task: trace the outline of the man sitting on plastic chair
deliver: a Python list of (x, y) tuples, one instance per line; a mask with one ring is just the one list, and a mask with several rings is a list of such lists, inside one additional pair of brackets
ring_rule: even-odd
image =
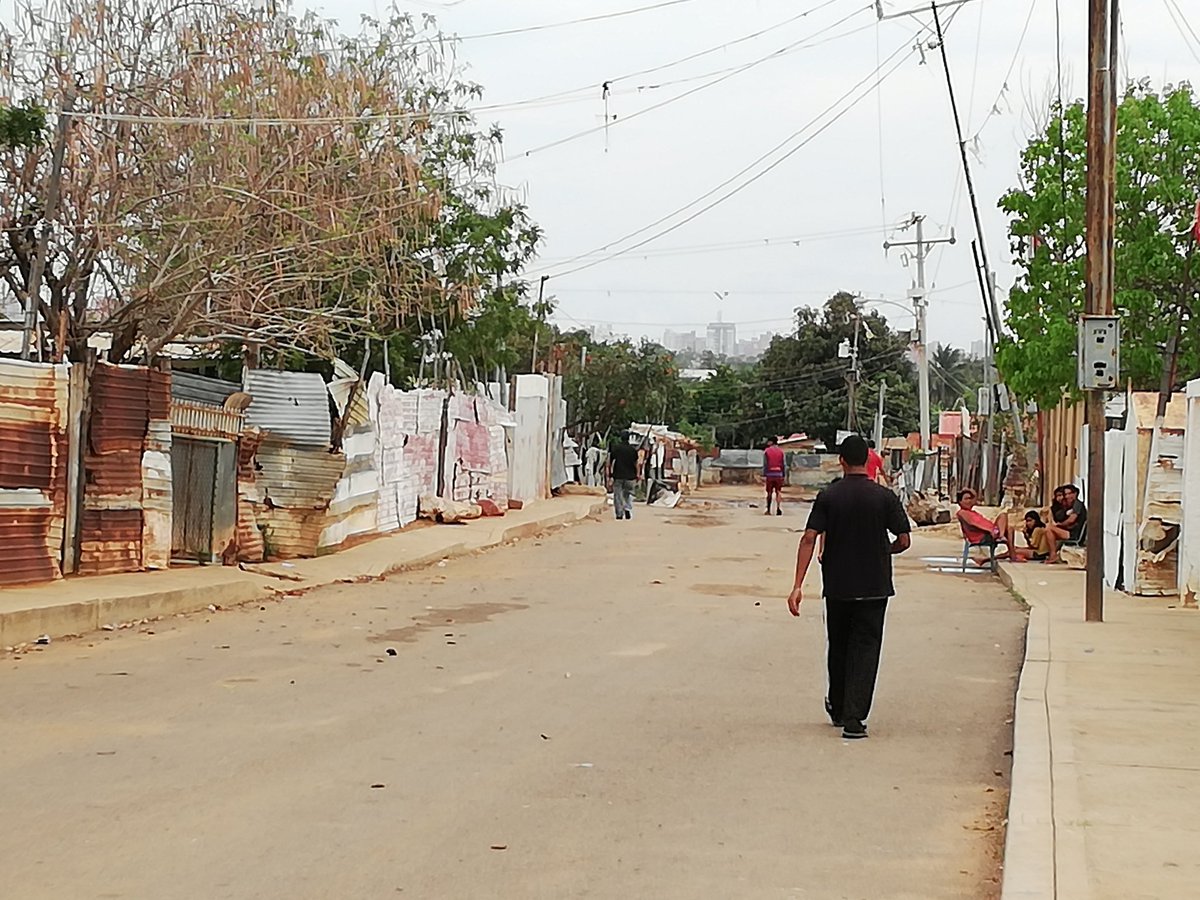
[[(957, 516), (964, 537), (963, 560), (963, 570), (965, 571), (972, 547), (986, 549), (989, 555), (986, 562), (994, 571), (998, 560), (1010, 558), (1013, 542), (1013, 533), (1006, 514), (1002, 513), (994, 520), (990, 520), (974, 509), (978, 499), (975, 492), (969, 489), (961, 490), (958, 496), (959, 509)], [(997, 556), (996, 550), (999, 544), (1005, 545), (1005, 552)], [(977, 561), (977, 565), (983, 566), (986, 561)]]
[(1046, 563), (1056, 564), (1062, 561), (1059, 556), (1059, 551), (1062, 547), (1083, 545), (1086, 535), (1088, 512), (1086, 507), (1079, 498), (1079, 487), (1069, 483), (1056, 491), (1056, 495), (1061, 491), (1064, 497), (1064, 503), (1052, 510), (1052, 522), (1047, 529), (1050, 553)]

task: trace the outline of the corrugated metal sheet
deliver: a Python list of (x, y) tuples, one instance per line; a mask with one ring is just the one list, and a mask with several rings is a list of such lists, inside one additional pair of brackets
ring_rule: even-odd
[(239, 384), (179, 371), (173, 371), (171, 379), (171, 396), (173, 401), (197, 404), (213, 407), (222, 407), (230, 396), (243, 390)]
[(268, 440), (262, 443), (255, 455), (258, 482), (264, 501), (258, 507), (258, 524), (263, 529), (267, 555), (276, 558), (306, 557), (315, 555), (326, 520), (327, 511), (345, 467), (345, 457), (341, 452), (333, 453), (323, 450), (297, 447)]
[(263, 498), (262, 489), (258, 483), (255, 455), (262, 442), (261, 432), (253, 429), (243, 433), (237, 445), (236, 467), (237, 493), (236, 529), (237, 541), (237, 560), (244, 562), (262, 561), (265, 556), (264, 536), (258, 521), (258, 505)]
[(245, 419), (241, 413), (196, 402), (176, 400), (171, 404), (171, 424), (174, 432), (179, 435), (232, 441), (237, 439), (243, 428)]
[(141, 508), (142, 494), (142, 452), (141, 448), (102, 454), (88, 454), (85, 458), (85, 509), (110, 509)]
[(0, 584), (20, 584), (61, 578), (60, 560), (65, 523), (68, 440), (66, 434), (69, 377), (67, 367), (0, 360), (0, 507), (0, 547), (4, 547), (4, 560), (0, 567)]
[(331, 423), (329, 397), (325, 382), (319, 374), (271, 371), (258, 369), (247, 371), (245, 389), (253, 399), (246, 413), (247, 423), (267, 431), (275, 441), (285, 441), (298, 447), (315, 448), (329, 447), (331, 438)]
[(85, 459), (85, 487), (79, 570), (81, 574), (106, 574), (140, 571), (147, 565), (164, 566), (169, 558), (171, 530), (170, 429), (170, 373), (141, 367), (100, 364), (93, 373), (91, 426), (89, 436), (90, 452)]
[(171, 462), (172, 428), (170, 421), (155, 421), (149, 422), (145, 450), (142, 457), (142, 501), (143, 517), (142, 568), (160, 569), (169, 567), (172, 546), (173, 510), (173, 479)]
[(323, 450), (315, 450), (296, 447), (267, 440), (258, 449), (256, 458), (259, 469), (258, 479), (271, 506), (293, 509), (326, 509), (333, 497), (335, 487), (345, 466), (345, 457), (341, 452), (333, 453)]
[[(377, 514), (380, 484), (375, 465), (376, 438), (374, 428), (368, 423), (358, 425), (352, 424), (343, 441), (345, 467), (341, 477), (337, 482), (320, 539), (320, 549), (338, 547), (349, 538), (377, 532), (378, 528)], [(366, 394), (362, 391), (363, 409), (367, 411)]]
[(0, 544), (3, 548), (4, 562), (0, 569), (0, 585), (11, 585), (54, 580), (62, 576), (55, 555), (52, 551), (55, 542), (53, 509), (49, 500), (40, 492), (0, 490)]
[(720, 454), (711, 464), (716, 468), (741, 469), (761, 470), (763, 466), (763, 451), (756, 450), (721, 449)]
[(149, 369), (97, 364), (92, 379), (92, 408), (90, 445), (95, 453), (102, 454), (119, 451), (141, 451), (150, 417)]
[(82, 521), (83, 538), (81, 549), (79, 573), (85, 575), (110, 574), (137, 571), (141, 568), (143, 529), (143, 512), (139, 509), (86, 509)]

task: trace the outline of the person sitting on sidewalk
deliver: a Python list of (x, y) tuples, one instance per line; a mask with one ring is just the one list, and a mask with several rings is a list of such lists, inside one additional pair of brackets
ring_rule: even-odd
[(1079, 488), (1073, 484), (1063, 486), (1064, 506), (1053, 515), (1056, 521), (1048, 526), (1046, 532), (1049, 545), (1049, 556), (1045, 561), (1050, 564), (1060, 563), (1059, 549), (1062, 544), (1080, 545), (1085, 532), (1088, 515), (1086, 507), (1079, 498)]
[(1047, 534), (1047, 527), (1039, 512), (1035, 510), (1030, 510), (1025, 514), (1023, 531), (1027, 544), (1027, 548), (1020, 549), (1012, 547), (1012, 552), (1018, 554), (1023, 558), (1028, 558), (1037, 561), (1044, 561), (1050, 556), (1050, 540)]
[(1006, 513), (1002, 513), (994, 520), (990, 520), (975, 510), (977, 496), (973, 490), (963, 489), (958, 496), (959, 512), (955, 515), (960, 524), (965, 539), (973, 546), (990, 547), (1005, 546), (1005, 552), (996, 555), (995, 559), (1006, 559), (1012, 556), (1013, 539), (1012, 530)]

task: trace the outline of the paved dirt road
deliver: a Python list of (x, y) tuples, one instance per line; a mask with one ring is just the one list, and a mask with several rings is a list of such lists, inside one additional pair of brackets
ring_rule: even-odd
[(1005, 790), (1012, 696), (1023, 633), (1023, 615), (1003, 589), (984, 578), (927, 575), (916, 554), (951, 547), (922, 541), (902, 565), (901, 596), (893, 605), (871, 741), (848, 744), (824, 721), (821, 605), (812, 600), (798, 622), (786, 615), (785, 601), (800, 516), (766, 519), (752, 509), (646, 513), (629, 524), (605, 520), (389, 582), (338, 587), (280, 603), (151, 625), (154, 635), (125, 632), (54, 645), (43, 652), (0, 660), (3, 892), (27, 898), (774, 898), (907, 898), (992, 897)]

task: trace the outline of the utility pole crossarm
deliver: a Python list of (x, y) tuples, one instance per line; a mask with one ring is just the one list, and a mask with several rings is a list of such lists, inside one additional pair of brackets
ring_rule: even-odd
[(931, 247), (937, 244), (956, 244), (956, 238), (952, 230), (949, 237), (927, 240), (924, 236), (924, 217), (914, 213), (910, 223), (916, 226), (916, 240), (911, 242), (884, 242), (885, 251), (894, 247), (914, 247), (917, 266), (917, 284), (910, 293), (917, 322), (917, 357), (919, 381), (922, 449), (927, 452), (932, 449), (930, 384), (927, 311), (928, 307), (925, 263)]
[[(900, 18), (909, 17), (915, 17), (928, 11), (928, 7), (924, 6), (904, 11), (892, 13), (884, 13), (882, 6), (882, 0), (876, 0), (875, 6), (878, 20), (883, 21)], [(964, 5), (973, 0), (947, 0), (937, 5), (942, 9), (947, 9)]]

